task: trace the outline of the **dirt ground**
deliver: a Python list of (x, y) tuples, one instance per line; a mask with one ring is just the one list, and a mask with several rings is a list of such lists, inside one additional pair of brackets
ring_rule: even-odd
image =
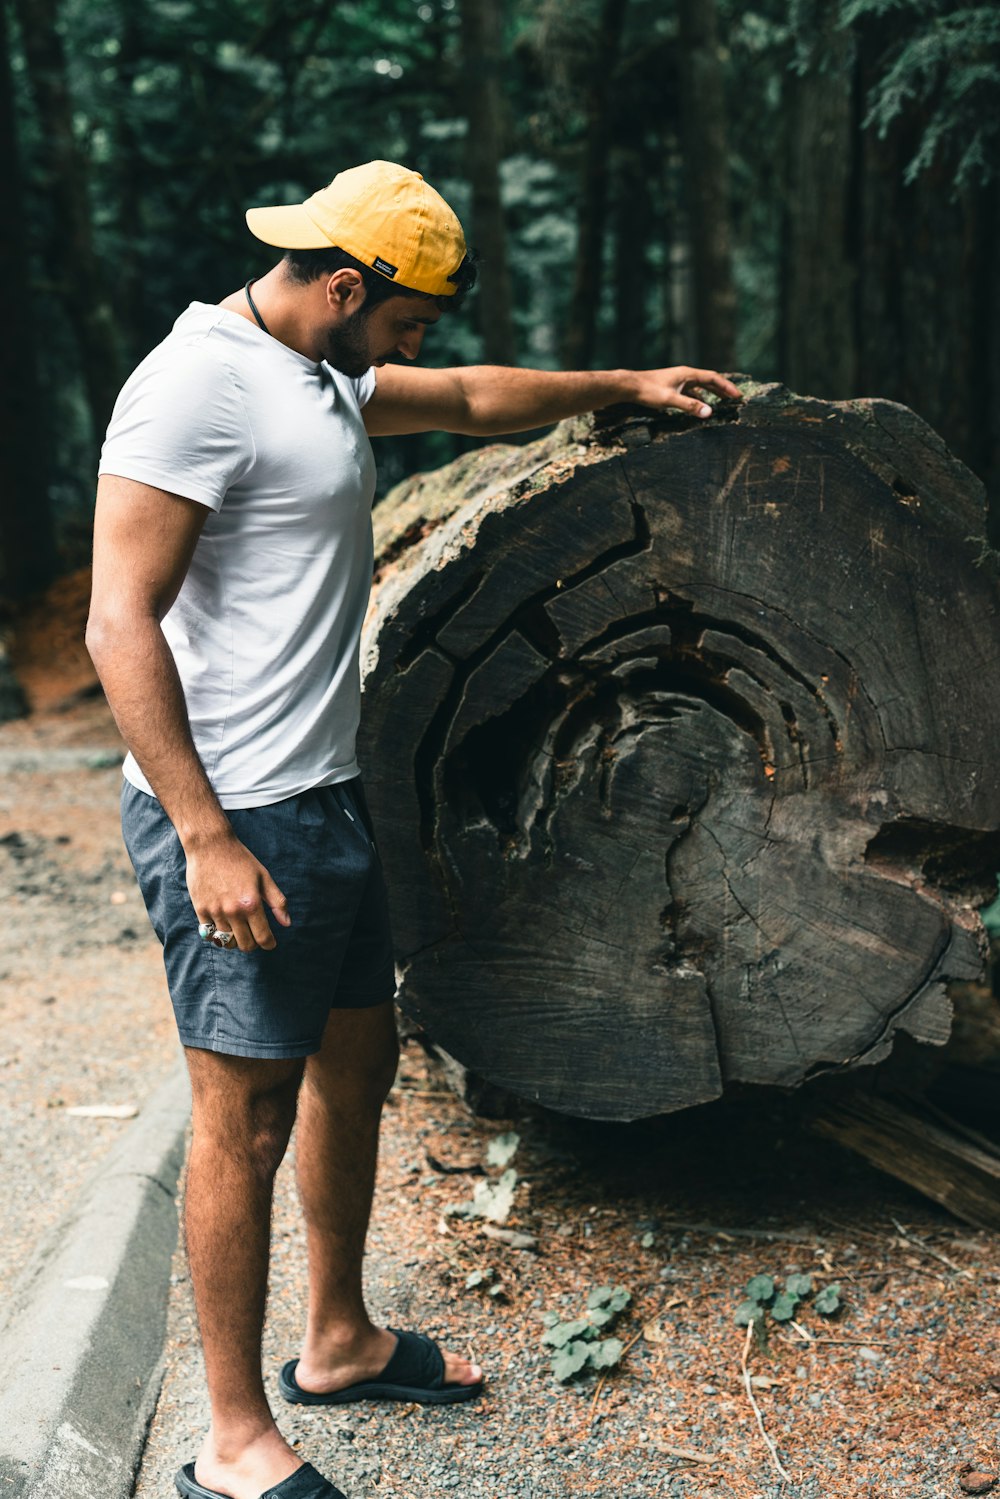
[(71, 1115), (67, 1110), (78, 1105), (142, 1105), (169, 1070), (177, 1048), (160, 957), (117, 827), (122, 746), (103, 700), (83, 700), (64, 712), (45, 712), (0, 726), (0, 899), (5, 916), (0, 966), (0, 1105), (4, 1233), (0, 1237), (0, 1285), (8, 1284), (24, 1266), (46, 1232), (57, 1226), (82, 1182), (128, 1121)]
[[(454, 1095), (416, 1040), (409, 1041), (387, 1112), (367, 1274), (374, 1311), (390, 1324), (419, 1327), (473, 1352), (490, 1376), (483, 1400), (457, 1408), (353, 1406), (333, 1412), (280, 1406), (282, 1428), (354, 1499), (421, 1499), (452, 1492), (490, 1499), (681, 1495), (942, 1499), (989, 1490), (1000, 1471), (1000, 1240), (964, 1227), (907, 1189), (804, 1130), (799, 1099), (762, 1095), (639, 1126), (591, 1126), (532, 1111), (504, 1121), (476, 1119)], [(17, 1272), (122, 1124), (67, 1114), (72, 1104), (143, 1103), (170, 1066), (176, 1045), (158, 954), (117, 831), (120, 743), (102, 699), (78, 696), (85, 683), (71, 681), (36, 698), (42, 711), (0, 729), (0, 869), (8, 917), (1, 959), (4, 1236), (0, 1240), (0, 1278)], [(173, 1470), (195, 1452), (207, 1419), (185, 1264), (177, 1252), (166, 1379), (137, 1491), (141, 1499), (170, 1493)], [(603, 1379), (589, 1373), (564, 1386), (552, 1376), (544, 1316), (579, 1317), (592, 1289), (621, 1284), (632, 1298), (614, 1331), (626, 1346), (622, 1362)], [(298, 1348), (306, 1267), (289, 1162), (281, 1171), (274, 1223), (274, 1270), (264, 1357), (269, 1376)], [(746, 1334), (733, 1320), (751, 1276), (809, 1273), (817, 1290), (839, 1282), (844, 1307), (823, 1319), (807, 1298), (792, 1324), (772, 1324), (766, 1348), (750, 1348), (750, 1395), (740, 1372)], [(517, 1173), (510, 1213), (500, 1225), (447, 1212), (506, 1168), (486, 1162), (490, 1142), (512, 1130), (521, 1138), (507, 1168)]]
[[(361, 1405), (330, 1411), (285, 1406), (275, 1390), (276, 1368), (298, 1352), (305, 1284), (304, 1251), (289, 1162), (280, 1172), (264, 1365), (282, 1430), (353, 1499), (419, 1499), (452, 1491), (491, 1499), (679, 1495), (940, 1499), (980, 1491), (997, 1474), (1000, 1425), (1000, 1246), (995, 1237), (965, 1229), (909, 1191), (801, 1130), (795, 1100), (721, 1105), (645, 1127), (587, 1126), (546, 1115), (492, 1122), (471, 1117), (411, 1040), (386, 1115), (367, 1276), (372, 1308), (387, 1323), (422, 1328), (474, 1353), (488, 1371), (490, 1388), (477, 1404), (449, 1409)], [(196, 1452), (208, 1419), (185, 1265), (177, 1254), (165, 1384), (137, 1492), (141, 1499), (168, 1493), (171, 1474)], [(565, 1387), (554, 1379), (543, 1338), (546, 1312), (576, 1318), (594, 1287), (624, 1284), (633, 1300), (615, 1331), (628, 1348), (620, 1366), (600, 1387), (594, 1374)], [(793, 1326), (772, 1326), (766, 1351), (755, 1347), (747, 1360), (754, 1398), (777, 1455), (770, 1457), (740, 1375), (745, 1336), (733, 1317), (753, 1274), (809, 1273), (818, 1288), (839, 1282), (845, 1306), (828, 1320), (806, 1305)], [(489, 1236), (490, 1225), (447, 1214), (449, 1206), (470, 1200), (491, 1140), (510, 1129), (520, 1133), (514, 1206), (503, 1226), (535, 1241), (525, 1249)]]

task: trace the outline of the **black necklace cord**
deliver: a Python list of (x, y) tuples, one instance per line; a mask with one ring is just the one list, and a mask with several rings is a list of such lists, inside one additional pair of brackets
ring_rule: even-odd
[(251, 288), (254, 283), (256, 278), (250, 278), (245, 285), (245, 293), (247, 301), (256, 321), (261, 329), (271, 337), (269, 330), (256, 305), (251, 295)]

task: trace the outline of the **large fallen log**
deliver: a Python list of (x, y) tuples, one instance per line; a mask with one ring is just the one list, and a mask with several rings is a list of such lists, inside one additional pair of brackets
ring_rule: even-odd
[(676, 413), (567, 425), (531, 447), (492, 447), (410, 484), (375, 512), (380, 577), (366, 635), (361, 758), (390, 887), (403, 1005), (452, 1056), (493, 1083), (567, 1113), (625, 1120), (711, 1100), (732, 1083), (795, 1085), (816, 1074), (885, 1058), (898, 1031), (935, 1044), (949, 1035), (948, 980), (980, 976), (986, 945), (975, 908), (993, 896), (1000, 859), (1000, 738), (996, 731), (996, 670), (1000, 655), (1000, 587), (994, 565), (975, 566), (985, 521), (982, 487), (911, 410), (883, 400), (825, 403), (735, 377), (748, 394), (701, 424)]

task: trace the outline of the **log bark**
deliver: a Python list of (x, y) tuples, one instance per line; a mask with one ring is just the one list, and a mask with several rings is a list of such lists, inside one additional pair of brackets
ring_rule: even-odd
[(995, 571), (974, 565), (985, 518), (983, 488), (914, 412), (888, 401), (821, 402), (735, 375), (748, 397), (701, 424), (678, 413), (566, 424), (532, 447), (492, 447), (406, 486), (375, 512), (379, 578), (365, 639), (361, 757), (390, 889), (403, 1006), (449, 1054), (494, 1084), (567, 1113), (626, 1120), (708, 1101), (733, 1083), (795, 1085), (812, 1076), (887, 1057), (899, 1032), (940, 1045), (950, 1032), (949, 980), (981, 976), (986, 941), (975, 909), (993, 895), (1000, 858), (1000, 746), (993, 728), (995, 663), (1000, 659), (1000, 588)]

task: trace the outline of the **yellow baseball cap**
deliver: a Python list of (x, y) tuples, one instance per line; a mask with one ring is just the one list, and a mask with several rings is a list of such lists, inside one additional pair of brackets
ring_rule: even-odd
[(444, 199), (416, 172), (391, 162), (376, 160), (340, 172), (329, 184), (299, 204), (249, 209), (245, 215), (249, 229), (262, 242), (284, 249), (327, 249), (337, 246), (400, 286), (438, 296), (454, 295), (458, 286), (447, 278), (456, 271), (466, 255), (466, 244), (460, 221)]

